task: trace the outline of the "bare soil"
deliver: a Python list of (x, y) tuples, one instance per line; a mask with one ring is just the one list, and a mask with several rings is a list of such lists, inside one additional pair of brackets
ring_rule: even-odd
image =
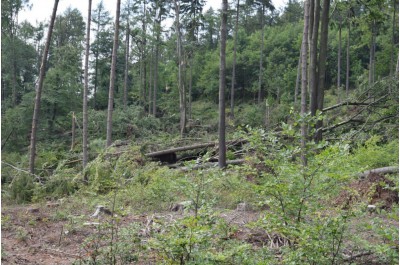
[[(80, 206), (74, 206), (69, 202), (52, 202), (40, 204), (20, 205), (2, 205), (1, 244), (1, 264), (78, 264), (82, 261), (90, 259), (91, 251), (86, 247), (86, 240), (98, 232), (96, 225), (84, 224), (110, 221), (110, 217), (104, 214), (99, 217), (91, 217), (95, 209), (86, 209)], [(269, 234), (262, 230), (250, 229), (246, 225), (259, 219), (264, 211), (254, 211), (222, 210), (220, 216), (225, 219), (228, 224), (237, 228), (230, 238), (247, 242), (256, 247), (267, 246), (276, 249), (286, 244), (285, 239), (275, 234)], [(355, 181), (350, 184), (350, 188), (357, 191), (356, 195), (345, 192), (338, 197), (335, 204), (344, 206), (352, 201), (369, 200), (367, 203), (379, 205), (383, 208), (387, 209), (391, 207), (393, 203), (398, 203), (398, 194), (392, 190), (383, 188), (381, 184), (394, 185), (383, 176), (377, 175), (371, 175), (364, 179)], [(184, 213), (167, 211), (163, 213), (150, 213), (138, 215), (130, 214), (120, 217), (119, 227), (126, 227), (135, 223), (143, 229), (143, 236), (146, 237), (146, 229), (154, 216), (159, 216), (172, 222), (182, 217)], [(379, 264), (373, 262), (373, 256), (366, 255), (357, 260), (356, 264)], [(134, 262), (129, 264), (154, 264), (155, 260), (150, 256), (140, 263)], [(370, 233), (364, 236), (374, 238)], [(396, 220), (391, 225), (399, 225)]]

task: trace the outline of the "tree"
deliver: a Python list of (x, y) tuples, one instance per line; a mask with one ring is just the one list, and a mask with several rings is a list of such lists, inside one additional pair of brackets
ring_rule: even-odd
[(105, 94), (105, 91), (99, 95), (100, 89), (107, 86), (105, 78), (107, 72), (109, 71), (108, 60), (111, 55), (112, 51), (112, 41), (110, 33), (107, 26), (111, 23), (111, 18), (109, 12), (105, 10), (104, 6), (103, 1), (100, 1), (96, 8), (93, 12), (95, 16), (92, 16), (92, 22), (95, 26), (95, 39), (91, 45), (91, 49), (94, 56), (94, 61), (93, 96), (93, 106), (95, 109), (100, 108), (104, 105), (106, 105), (99, 102), (99, 98), (103, 99), (102, 94)]
[[(84, 78), (84, 82), (83, 105), (83, 162), (83, 168), (85, 168), (87, 164), (88, 160), (88, 90), (89, 90), (88, 86), (89, 64), (90, 40), (90, 34), (91, 16), (91, 12), (92, 0), (88, 0), (88, 16), (87, 23), (86, 40), (85, 59)], [(87, 181), (86, 177), (85, 176), (85, 181)]]
[(239, 4), (240, 0), (237, 0), (236, 9), (235, 27), (234, 40), (233, 62), (232, 69), (231, 91), (230, 94), (230, 115), (232, 120), (234, 117), (234, 99), (236, 80), (236, 59), (237, 47), (238, 29), (239, 13), (239, 9), (240, 5)]
[[(317, 96), (318, 80), (317, 73), (318, 75), (317, 68), (317, 54), (318, 36), (320, 13), (320, 0), (309, 0), (314, 3), (313, 6), (314, 13), (310, 13), (310, 23), (313, 27), (311, 32), (312, 32), (310, 40), (311, 40), (310, 47), (310, 52), (309, 79), (309, 90), (311, 94), (310, 107), (311, 115), (315, 116), (317, 108)], [(311, 24), (311, 20), (313, 21)]]
[(116, 68), (117, 54), (118, 44), (119, 30), (119, 26), (120, 6), (121, 0), (117, 0), (116, 14), (115, 19), (115, 26), (112, 57), (110, 76), (110, 80), (109, 93), (108, 101), (107, 124), (107, 133), (106, 146), (108, 147), (111, 145), (112, 141), (112, 119), (114, 99), (114, 91), (116, 75)]
[(227, 0), (223, 0), (222, 3), (221, 26), (221, 30), (220, 57), (219, 83), (219, 153), (218, 164), (220, 168), (226, 167), (226, 155), (225, 126), (225, 98), (226, 76), (226, 50), (227, 28), (227, 18), (228, 2)]
[[(19, 27), (18, 22), (18, 14), (24, 7), (28, 2), (27, 0), (2, 0), (1, 5), (1, 21), (2, 39), (6, 39), (2, 44), (2, 50), (6, 49), (9, 56), (7, 56), (8, 60), (6, 64), (8, 69), (1, 69), (6, 71), (4, 78), (2, 72), (2, 79), (9, 79), (6, 81), (10, 82), (11, 90), (11, 103), (14, 108), (18, 102), (18, 90), (20, 89), (19, 80), (20, 73), (19, 72), (19, 67), (21, 64), (21, 51), (23, 47), (23, 42), (18, 39), (17, 32)], [(4, 100), (4, 97), (1, 98)], [(7, 88), (3, 88), (4, 90)]]
[(264, 34), (265, 14), (265, 9), (266, 7), (270, 9), (272, 12), (274, 9), (274, 5), (273, 7), (270, 1), (271, 0), (259, 0), (261, 1), (256, 3), (260, 5), (260, 14), (261, 34), (260, 57), (259, 66), (259, 72), (258, 93), (258, 104), (262, 103), (261, 102), (262, 97), (263, 71), (263, 66), (264, 46)]
[(184, 62), (183, 62), (181, 37), (180, 24), (180, 4), (178, 0), (174, 0), (175, 8), (175, 22), (177, 38), (177, 42), (178, 72), (178, 84), (179, 98), (180, 120), (180, 133), (182, 138), (184, 134), (186, 127), (186, 92), (185, 85), (183, 81), (183, 66)]
[(48, 31), (45, 47), (43, 54), (41, 66), (39, 76), (39, 78), (36, 90), (35, 104), (32, 122), (31, 139), (30, 147), (29, 170), (30, 174), (34, 174), (34, 170), (35, 166), (34, 166), (36, 154), (36, 138), (37, 128), (39, 117), (39, 113), (41, 100), (41, 96), (43, 85), (44, 79), (46, 72), (46, 63), (52, 36), (55, 19), (59, 0), (55, 0)]
[[(159, 54), (161, 38), (162, 26), (161, 26), (163, 15), (165, 15), (166, 11), (167, 11), (165, 7), (166, 3), (164, 0), (156, 0), (154, 3), (154, 9), (155, 13), (154, 24), (155, 44), (154, 50), (155, 50), (154, 54), (153, 79), (153, 94), (152, 107), (153, 105), (152, 112), (155, 117), (156, 115), (157, 109), (156, 105), (157, 99), (157, 94), (159, 78), (159, 74), (158, 70), (159, 66)], [(149, 100), (150, 102), (150, 97)]]
[(128, 77), (129, 61), (130, 37), (130, 26), (129, 22), (130, 16), (130, 1), (128, 0), (127, 10), (126, 19), (126, 24), (125, 43), (125, 59), (124, 78), (124, 82), (123, 101), (123, 108), (126, 109), (127, 107), (128, 87)]
[(339, 36), (338, 53), (337, 76), (337, 85), (338, 101), (340, 104), (341, 98), (341, 63), (342, 45), (342, 21), (341, 14), (339, 14)]
[[(323, 0), (323, 6), (321, 18), (321, 25), (320, 48), (320, 52), (318, 66), (319, 71), (318, 74), (319, 75), (317, 97), (317, 109), (322, 111), (323, 107), (324, 95), (325, 85), (326, 63), (328, 44), (328, 34), (329, 16), (330, 0)], [(315, 137), (316, 141), (322, 140), (322, 120), (318, 120), (316, 126), (316, 133)]]
[[(307, 77), (307, 72), (308, 50), (308, 42), (309, 22), (310, 2), (311, 0), (305, 0), (304, 7), (304, 23), (302, 43), (301, 58), (301, 66), (302, 72), (301, 70), (302, 75), (301, 82), (301, 115), (305, 117), (307, 110), (307, 86), (308, 82)], [(306, 155), (305, 152), (307, 136), (307, 124), (303, 121), (301, 125), (301, 144), (302, 152), (301, 157), (303, 166), (307, 165)]]
[(189, 70), (189, 80), (188, 89), (189, 87), (188, 96), (188, 115), (190, 120), (191, 118), (192, 92), (193, 82), (193, 59), (195, 55), (195, 48), (198, 42), (198, 30), (201, 25), (202, 11), (205, 4), (204, 0), (182, 0), (181, 9), (183, 13), (184, 25), (187, 25), (186, 29), (188, 33), (187, 36), (188, 43), (187, 52)]
[[(59, 121), (71, 114), (71, 110), (76, 112), (82, 108), (83, 76), (82, 73), (82, 58), (84, 50), (85, 24), (82, 15), (78, 9), (67, 8), (63, 14), (57, 16), (55, 21), (52, 45), (49, 51), (49, 59), (48, 64), (49, 68), (44, 81), (44, 85), (47, 89), (43, 92), (42, 103), (45, 116), (41, 120), (46, 121), (48, 126), (48, 132), (51, 134), (59, 130)], [(65, 97), (70, 100), (65, 101)]]

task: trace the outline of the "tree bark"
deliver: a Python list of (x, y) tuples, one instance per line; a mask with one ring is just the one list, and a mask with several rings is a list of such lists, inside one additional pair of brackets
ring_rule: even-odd
[[(83, 104), (83, 157), (82, 161), (83, 165), (83, 169), (85, 168), (88, 162), (88, 81), (89, 62), (90, 40), (90, 36), (91, 16), (91, 12), (92, 0), (88, 0), (88, 15), (86, 35), (86, 42), (84, 70), (84, 81)], [(87, 182), (87, 176), (84, 176), (84, 181)]]
[(34, 109), (32, 124), (30, 144), (29, 172), (34, 175), (34, 170), (35, 166), (34, 166), (36, 155), (36, 138), (40, 107), (43, 84), (46, 72), (46, 66), (47, 58), (51, 41), (51, 37), (53, 32), (54, 23), (56, 16), (57, 9), (59, 0), (55, 0), (51, 18), (44, 51), (43, 53), (38, 82), (36, 89), (36, 93)]
[(349, 19), (348, 24), (348, 28), (346, 52), (346, 100), (348, 99), (349, 95), (349, 88), (350, 70), (350, 35), (351, 27), (350, 16), (347, 18)]
[(178, 68), (178, 82), (179, 98), (180, 120), (180, 133), (182, 138), (184, 134), (186, 127), (186, 91), (185, 86), (183, 80), (183, 67), (184, 61), (183, 63), (182, 48), (180, 28), (180, 19), (179, 15), (180, 11), (180, 4), (178, 0), (174, 0), (175, 6), (176, 23), (177, 43)]
[[(127, 26), (126, 30), (125, 47), (125, 60), (124, 79), (124, 85), (123, 102), (123, 106), (125, 110), (127, 107), (128, 87), (128, 79), (129, 61), (129, 57), (130, 33), (129, 16), (129, 12), (128, 10)], [(128, 8), (129, 10), (129, 5)]]
[(314, 17), (313, 21), (313, 25), (311, 41), (310, 46), (310, 54), (309, 87), (311, 96), (310, 103), (310, 107), (311, 115), (314, 116), (316, 115), (317, 105), (317, 100), (318, 80), (317, 73), (318, 75), (317, 67), (318, 33), (319, 28), (320, 12), (320, 0), (311, 0), (311, 2), (314, 2), (314, 14), (310, 13), (310, 17)]
[(375, 33), (375, 20), (372, 24), (371, 28), (371, 32), (370, 49), (369, 68), (369, 85), (372, 85), (374, 81), (374, 73), (375, 55)]
[(358, 177), (363, 178), (368, 177), (369, 174), (386, 174), (399, 172), (399, 167), (397, 166), (387, 166), (389, 167), (385, 167), (368, 170), (358, 174)]
[(147, 76), (146, 55), (146, 46), (147, 42), (146, 33), (146, 0), (144, 0), (143, 3), (143, 11), (142, 30), (141, 51), (141, 67), (142, 95), (143, 101), (144, 111), (146, 111), (146, 97), (147, 93), (146, 88), (147, 80)]
[(152, 89), (153, 71), (153, 65), (154, 67), (153, 59), (153, 55), (154, 47), (152, 47), (151, 50), (151, 54), (149, 57), (149, 70), (148, 87), (148, 114), (151, 115), (152, 113), (152, 93), (153, 89)]
[(394, 64), (395, 46), (395, 42), (396, 24), (396, 0), (393, 0), (393, 9), (392, 26), (392, 34), (391, 51), (390, 69), (390, 76), (393, 76)]
[(108, 102), (107, 125), (107, 134), (106, 147), (109, 147), (112, 143), (112, 117), (113, 113), (114, 95), (114, 91), (116, 75), (116, 66), (117, 56), (118, 44), (119, 30), (119, 26), (120, 6), (121, 0), (117, 0), (114, 35), (113, 47), (111, 67), (110, 76), (110, 80), (109, 93)]
[(263, 59), (264, 41), (264, 18), (265, 8), (264, 4), (262, 4), (261, 23), (261, 40), (260, 53), (259, 70), (259, 74), (258, 93), (258, 101), (257, 99), (258, 104), (260, 104), (262, 99), (262, 90), (263, 72)]
[(70, 151), (73, 151), (74, 146), (75, 146), (76, 130), (75, 118), (75, 114), (73, 111), (72, 116), (72, 127), (71, 140), (71, 144)]
[[(307, 111), (307, 87), (308, 83), (307, 76), (308, 47), (309, 20), (310, 0), (305, 0), (304, 7), (304, 23), (302, 43), (301, 60), (302, 77), (301, 88), (301, 114), (302, 116), (306, 115)], [(301, 158), (303, 166), (307, 165), (306, 153), (305, 148), (306, 148), (307, 132), (307, 124), (304, 122), (302, 122), (301, 127), (301, 146), (302, 150), (301, 154)]]
[[(96, 48), (95, 59), (95, 74), (94, 85), (93, 102), (93, 106), (95, 110), (96, 108), (96, 99), (98, 80), (98, 65), (99, 49), (97, 44)], [(97, 20), (97, 34), (96, 38), (97, 38), (100, 30), (100, 9), (98, 9)]]
[(230, 116), (233, 121), (234, 117), (234, 98), (235, 94), (236, 78), (236, 64), (237, 44), (238, 27), (239, 13), (239, 9), (240, 5), (239, 4), (240, 0), (237, 0), (236, 11), (235, 26), (234, 45), (233, 57), (232, 76), (231, 86), (230, 97)]
[[(321, 19), (321, 28), (320, 45), (319, 68), (319, 79), (318, 83), (317, 108), (318, 110), (322, 111), (323, 107), (325, 83), (326, 63), (327, 54), (328, 38), (329, 14), (330, 0), (323, 0), (323, 9)], [(322, 130), (319, 130), (323, 124), (322, 120), (318, 120), (316, 126), (317, 132), (315, 136), (315, 140), (318, 141), (322, 140)]]
[(226, 167), (226, 155), (225, 126), (225, 98), (226, 76), (226, 49), (227, 27), (227, 18), (228, 2), (227, 0), (223, 0), (222, 3), (221, 29), (220, 59), (219, 80), (219, 155), (218, 164), (220, 169)]
[(159, 51), (160, 42), (161, 26), (161, 10), (159, 10), (159, 14), (157, 19), (156, 17), (156, 30), (155, 28), (156, 34), (156, 43), (155, 47), (154, 74), (154, 80), (153, 99), (153, 114), (155, 118), (157, 113), (156, 108), (157, 91), (158, 83), (158, 71)]
[(341, 62), (342, 44), (342, 25), (341, 16), (339, 19), (339, 39), (338, 50), (337, 75), (337, 87), (338, 99), (338, 103), (342, 102), (341, 101)]
[(301, 48), (300, 51), (298, 62), (297, 73), (295, 86), (294, 97), (294, 102), (295, 106), (297, 105), (297, 101), (299, 92), (298, 93), (299, 87), (299, 86), (301, 75), (301, 57), (302, 59), (301, 52)]

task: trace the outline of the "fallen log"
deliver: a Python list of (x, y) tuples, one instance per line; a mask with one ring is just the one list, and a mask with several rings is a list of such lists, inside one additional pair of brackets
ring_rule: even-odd
[(378, 168), (375, 169), (367, 170), (363, 172), (358, 174), (359, 179), (360, 178), (364, 178), (368, 176), (370, 174), (376, 173), (377, 174), (382, 174), (395, 173), (399, 171), (399, 168), (396, 166), (390, 166), (386, 167)]
[[(191, 150), (201, 148), (205, 148), (214, 146), (218, 146), (218, 142), (210, 142), (206, 143), (202, 143), (193, 145), (185, 146), (174, 148), (158, 151), (145, 154), (146, 157), (155, 157), (167, 154), (175, 153), (177, 152)], [(227, 144), (228, 145), (244, 143), (247, 141), (245, 140), (237, 140), (235, 141), (228, 141)]]
[[(188, 171), (198, 169), (202, 169), (216, 167), (218, 166), (218, 162), (207, 162), (205, 163), (192, 166), (180, 167), (174, 167), (182, 171)], [(236, 165), (243, 164), (245, 161), (245, 159), (237, 159), (235, 160), (230, 160), (226, 161), (226, 164), (229, 165)]]

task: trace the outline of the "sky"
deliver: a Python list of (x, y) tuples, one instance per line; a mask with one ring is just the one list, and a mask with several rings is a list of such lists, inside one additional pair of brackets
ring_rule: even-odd
[[(20, 12), (19, 17), (19, 23), (27, 19), (31, 24), (36, 25), (36, 22), (45, 21), (43, 20), (49, 21), (53, 9), (54, 1), (52, 0), (30, 0), (29, 2), (32, 7), (30, 10), (24, 10)], [(60, 0), (58, 6), (57, 14), (61, 14), (69, 7), (78, 8), (81, 12), (86, 23), (87, 17), (87, 11), (88, 1), (82, 0)], [(106, 10), (110, 11), (110, 15), (112, 16), (115, 14), (116, 4), (116, 0), (103, 0), (104, 5)], [(220, 8), (222, 1), (214, 0), (206, 0), (206, 5), (203, 10), (207, 10), (210, 6), (211, 7), (216, 10)], [(284, 6), (287, 0), (272, 0), (274, 6), (278, 9), (283, 6)], [(94, 9), (101, 0), (92, 0), (92, 10)], [(232, 0), (228, 1), (231, 2)]]

